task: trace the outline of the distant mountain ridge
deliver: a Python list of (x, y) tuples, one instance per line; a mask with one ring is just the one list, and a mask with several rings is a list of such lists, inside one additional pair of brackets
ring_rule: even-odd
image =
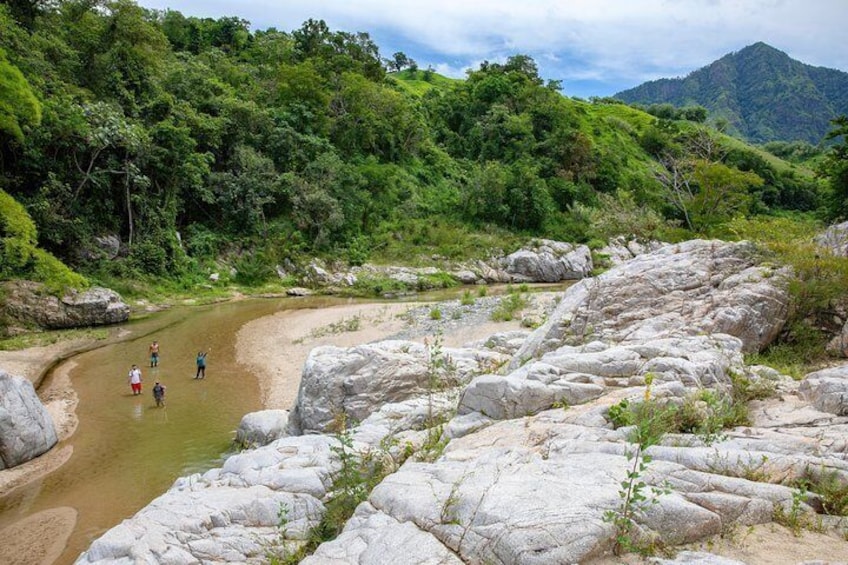
[(699, 105), (706, 107), (710, 113), (710, 122), (724, 117), (730, 124), (729, 133), (735, 133), (754, 143), (780, 140), (785, 141), (804, 140), (817, 145), (830, 129), (830, 120), (842, 114), (848, 114), (848, 73), (833, 69), (811, 66), (790, 58), (787, 54), (759, 41), (737, 52), (731, 53), (683, 78), (663, 79), (647, 82), (637, 87), (617, 93), (614, 97), (628, 103), (653, 104), (669, 103), (676, 106)]

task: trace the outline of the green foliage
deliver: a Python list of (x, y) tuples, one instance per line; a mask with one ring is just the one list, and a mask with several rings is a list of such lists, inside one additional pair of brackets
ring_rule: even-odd
[(437, 307), (435, 307), (430, 310), (429, 314), (429, 318), (432, 320), (440, 320), (442, 319), (442, 315), (441, 310)]
[(819, 171), (820, 175), (828, 180), (830, 189), (829, 206), (828, 206), (831, 217), (841, 219), (848, 217), (848, 116), (844, 115), (832, 120), (833, 128), (827, 135), (827, 139), (839, 139), (839, 143), (835, 144), (827, 153)]
[(491, 319), (498, 322), (509, 321), (513, 320), (518, 312), (525, 308), (528, 303), (527, 297), (518, 292), (511, 292), (505, 297), (501, 298), (497, 306), (493, 311), (491, 315)]
[(0, 189), (0, 244), (0, 281), (12, 278), (26, 278), (44, 283), (50, 293), (60, 295), (70, 288), (82, 289), (88, 287), (88, 281), (80, 275), (72, 271), (55, 257), (37, 246), (37, 235), (34, 223), (21, 204), (16, 201), (8, 194)]
[(460, 300), (460, 304), (464, 306), (469, 306), (475, 304), (475, 299), (473, 295), (470, 290), (465, 290), (462, 295)]
[(658, 503), (658, 498), (670, 491), (666, 487), (650, 487), (644, 482), (643, 477), (652, 458), (645, 451), (652, 446), (658, 444), (669, 429), (674, 410), (669, 404), (662, 404), (651, 398), (651, 388), (653, 376), (649, 374), (646, 378), (645, 401), (631, 405), (624, 400), (614, 412), (616, 419), (633, 427), (627, 439), (635, 446), (625, 452), (628, 460), (632, 462), (624, 480), (620, 483), (619, 496), (621, 500), (617, 509), (605, 511), (603, 521), (613, 524), (616, 529), (614, 552), (617, 556), (625, 552), (637, 551), (644, 554), (649, 553), (653, 546), (635, 535), (636, 523), (635, 518), (649, 505)]
[(808, 468), (798, 482), (807, 490), (818, 495), (820, 499), (823, 512), (831, 516), (848, 516), (848, 480), (836, 470), (816, 469)]
[[(617, 232), (653, 237), (673, 215), (656, 178), (656, 155), (689, 151), (680, 140), (704, 117), (697, 107), (677, 112), (690, 122), (662, 119), (612, 100), (578, 101), (562, 97), (555, 82), (542, 80), (532, 58), (515, 54), (502, 63), (483, 63), (463, 80), (448, 79), (418, 66), (401, 52), (390, 58), (394, 73), (387, 77), (377, 46), (367, 34), (332, 30), (321, 20), (309, 20), (293, 31), (251, 30), (250, 23), (235, 17), (195, 18), (176, 11), (150, 12), (127, 0), (104, 3), (41, 3), (36, 11), (15, 3), (13, 7), (25, 29), (0, 4), (0, 134), (10, 141), (0, 151), (3, 164), (2, 188), (28, 211), (39, 235), (33, 244), (84, 273), (131, 289), (160, 288), (198, 289), (208, 272), (238, 250), (250, 250), (272, 264), (311, 255), (345, 257), (352, 265), (370, 261), (428, 265), (449, 260), (484, 259), (529, 237), (541, 236), (579, 242)], [(760, 175), (764, 186), (745, 185), (754, 211), (788, 208), (814, 209), (818, 204), (817, 182), (773, 158), (734, 151), (725, 175)], [(115, 260), (79, 259), (79, 251), (102, 235), (118, 235), (125, 253)], [(712, 225), (746, 209), (717, 187), (719, 214), (706, 203), (696, 221)], [(354, 291), (375, 294), (408, 290), (392, 281), (367, 281)], [(242, 284), (261, 285), (269, 274), (247, 263), (238, 268)], [(10, 241), (3, 261), (24, 261), (28, 249)], [(442, 275), (422, 278), (420, 288), (445, 287), (455, 283)], [(710, 169), (699, 181), (713, 188), (719, 175)], [(24, 274), (16, 266), (8, 276)]]
[(30, 85), (18, 68), (13, 65), (7, 60), (4, 50), (0, 48), (0, 140), (5, 135), (17, 141), (23, 141), (24, 134), (21, 126), (37, 126), (41, 119), (41, 106), (31, 89)]
[(267, 262), (266, 258), (259, 254), (249, 253), (245, 253), (238, 258), (234, 265), (236, 272), (235, 281), (243, 285), (253, 287), (258, 286), (265, 282), (274, 275), (272, 266)]

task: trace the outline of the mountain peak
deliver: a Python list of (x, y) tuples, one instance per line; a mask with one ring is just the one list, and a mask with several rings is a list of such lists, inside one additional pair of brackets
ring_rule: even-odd
[(829, 130), (831, 119), (848, 112), (848, 73), (836, 70), (810, 66), (794, 59), (779, 49), (760, 41), (733, 52), (683, 78), (665, 79), (647, 82), (637, 87), (618, 93), (614, 97), (626, 102), (646, 105), (668, 103), (678, 106), (698, 105), (706, 107), (710, 113), (710, 121), (725, 120), (730, 126), (730, 132), (753, 142), (804, 140), (814, 144), (819, 143)]

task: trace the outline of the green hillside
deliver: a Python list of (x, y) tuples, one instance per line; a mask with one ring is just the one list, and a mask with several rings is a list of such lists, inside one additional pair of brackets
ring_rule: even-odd
[[(501, 63), (484, 63), (461, 81), (418, 70), (387, 74), (378, 47), (367, 34), (332, 30), (322, 21), (309, 20), (293, 31), (255, 30), (239, 18), (204, 19), (140, 8), (130, 0), (119, 0), (94, 7), (77, 1), (39, 4), (37, 12), (15, 13), (15, 4), (0, 4), (0, 111), (0, 187), (21, 209), (4, 205), (2, 277), (46, 277), (32, 263), (16, 259), (18, 242), (58, 258), (93, 281), (137, 287), (147, 281), (170, 281), (187, 289), (201, 287), (210, 272), (236, 273), (235, 282), (257, 285), (276, 277), (273, 266), (320, 256), (353, 263), (389, 261), (418, 262), (488, 256), (494, 247), (511, 247), (524, 238), (545, 237), (594, 244), (618, 234), (671, 239), (714, 233), (738, 217), (816, 212), (840, 214), (843, 209), (809, 171), (727, 137), (697, 121), (660, 118), (610, 99), (587, 102), (562, 97), (556, 85), (542, 79), (532, 58), (518, 54)], [(98, 251), (98, 239), (115, 235), (121, 243), (117, 258)], [(34, 229), (15, 231), (26, 216)]]
[(729, 125), (728, 131), (755, 143), (802, 140), (814, 144), (820, 143), (830, 129), (830, 121), (840, 115), (848, 113), (848, 73), (837, 70), (811, 66), (792, 59), (783, 52), (760, 42), (725, 56), (711, 64), (693, 72), (684, 78), (664, 79), (648, 82), (635, 88), (618, 93), (615, 97), (628, 103), (645, 105), (669, 103), (678, 106), (699, 105), (709, 109), (711, 122), (726, 121)]
[(453, 79), (428, 70), (423, 71), (417, 70), (406, 69), (399, 72), (390, 73), (386, 76), (395, 82), (408, 93), (418, 96), (422, 96), (433, 89), (449, 89), (461, 80)]

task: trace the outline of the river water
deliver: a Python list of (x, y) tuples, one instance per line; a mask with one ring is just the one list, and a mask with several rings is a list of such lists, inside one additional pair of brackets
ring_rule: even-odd
[[(64, 565), (70, 563), (106, 530), (129, 517), (167, 489), (177, 477), (218, 466), (230, 449), (235, 430), (243, 414), (261, 409), (259, 386), (255, 376), (235, 362), (235, 334), (245, 322), (288, 308), (321, 307), (333, 303), (327, 299), (276, 299), (235, 301), (211, 306), (173, 309), (122, 327), (129, 338), (70, 358), (70, 379), (79, 399), (77, 410), (79, 425), (74, 435), (56, 447), (73, 446), (73, 454), (68, 462), (46, 477), (16, 490), (0, 500), (0, 529), (45, 510), (68, 506), (78, 511), (77, 524), (61, 557), (53, 563)], [(133, 362), (143, 368), (143, 395), (133, 396), (126, 377)], [(157, 379), (167, 386), (166, 407), (156, 409), (150, 390)], [(208, 350), (206, 379), (194, 380), (196, 353)], [(155, 338), (160, 344), (159, 368), (150, 368), (147, 356), (148, 346)], [(46, 377), (45, 385), (63, 367), (59, 367)]]

